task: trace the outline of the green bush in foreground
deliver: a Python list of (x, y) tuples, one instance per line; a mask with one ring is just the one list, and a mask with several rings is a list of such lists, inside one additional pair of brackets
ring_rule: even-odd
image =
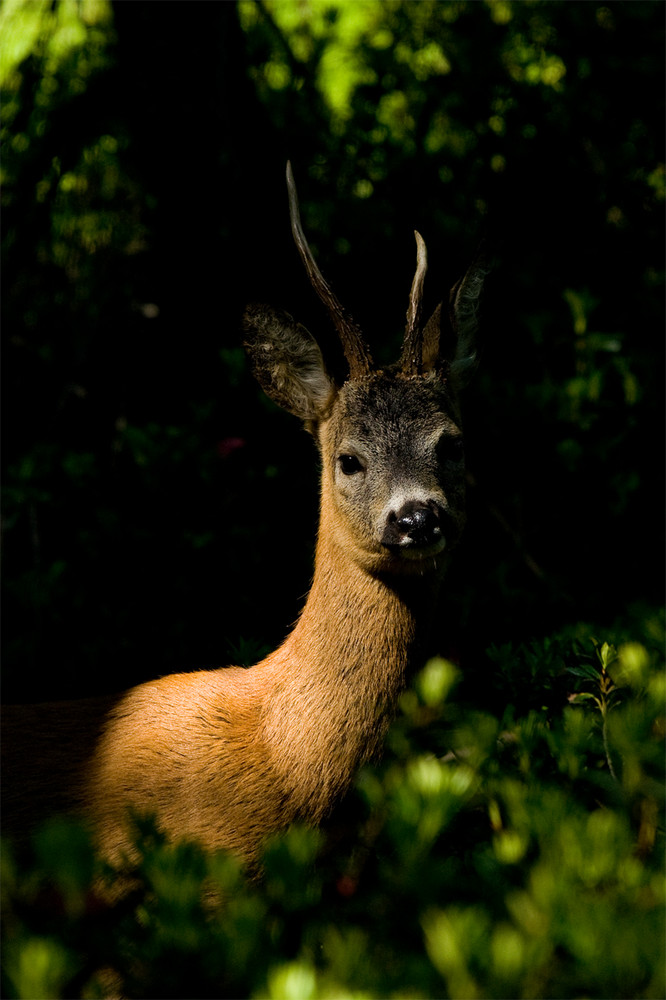
[(456, 669), (444, 659), (430, 660), (403, 698), (382, 765), (362, 770), (354, 792), (325, 833), (295, 828), (267, 844), (263, 880), (248, 884), (232, 857), (203, 855), (192, 844), (166, 844), (147, 821), (136, 822), (140, 861), (132, 870), (132, 891), (112, 906), (92, 886), (121, 877), (99, 865), (82, 830), (56, 819), (34, 837), (28, 859), (7, 844), (3, 856), (4, 933), (3, 968), (5, 997), (263, 997), (285, 1000), (317, 998), (664, 997), (663, 751), (665, 678), (658, 655), (635, 641), (613, 645), (561, 636), (528, 646), (491, 648), (492, 685), (507, 701), (502, 716), (465, 707)]

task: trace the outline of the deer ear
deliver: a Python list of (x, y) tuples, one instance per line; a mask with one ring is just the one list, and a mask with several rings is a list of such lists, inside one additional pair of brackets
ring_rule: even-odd
[(423, 330), (423, 365), (426, 370), (430, 370), (445, 362), (452, 377), (460, 388), (467, 384), (476, 369), (478, 362), (477, 338), (479, 310), (484, 279), (488, 271), (483, 253), (479, 250), (463, 278), (456, 283), (450, 293), (447, 325), (443, 302), (439, 304)]
[(246, 335), (245, 346), (256, 378), (268, 396), (281, 407), (304, 421), (319, 419), (325, 411), (335, 387), (327, 372), (319, 346), (309, 332), (286, 312), (268, 306), (252, 305), (247, 307), (243, 319), (243, 327)]
[(451, 362), (451, 372), (461, 386), (466, 384), (474, 373), (478, 364), (478, 350), (477, 337), (479, 321), (479, 313), (484, 281), (489, 269), (487, 264), (485, 247), (483, 243), (478, 249), (466, 273), (451, 289), (449, 300), (449, 315), (451, 327), (455, 336), (455, 352)]

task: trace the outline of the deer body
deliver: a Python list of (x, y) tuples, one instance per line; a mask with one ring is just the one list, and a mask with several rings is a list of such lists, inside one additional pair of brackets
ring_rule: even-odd
[[(286, 314), (267, 307), (249, 307), (245, 320), (248, 348), (259, 381), (273, 399), (307, 423), (322, 456), (321, 509), (313, 583), (299, 620), (282, 645), (258, 665), (173, 675), (141, 685), (114, 699), (13, 709), (3, 726), (5, 809), (11, 819), (14, 802), (20, 826), (36, 819), (39, 811), (74, 810), (90, 820), (103, 854), (116, 861), (131, 848), (127, 811), (152, 814), (169, 837), (189, 837), (210, 849), (229, 848), (251, 864), (257, 861), (264, 836), (297, 820), (318, 824), (349, 785), (359, 765), (378, 750), (411, 664), (417, 661), (441, 579), (464, 522), (463, 470), (458, 393), (461, 369), (469, 366), (469, 328), (446, 356), (440, 345), (441, 312), (420, 332), (420, 299), (426, 253), (421, 238), (401, 368), (376, 372), (359, 331), (340, 306), (314, 264), (301, 230), (293, 181), (288, 174), (293, 232), (312, 281), (337, 323), (351, 375), (341, 387), (332, 382), (315, 339)], [(478, 292), (475, 273), (459, 286), (454, 314), (468, 321), (470, 309), (463, 290)]]
[[(208, 848), (226, 847), (253, 862), (266, 832), (280, 829), (297, 819), (318, 823), (350, 782), (359, 765), (377, 749), (398, 695), (402, 689), (416, 630), (414, 617), (398, 594), (385, 595), (383, 586), (359, 580), (354, 602), (344, 605), (330, 590), (341, 577), (330, 573), (314, 590), (298, 625), (280, 649), (256, 666), (176, 675), (131, 690), (113, 710), (89, 773), (87, 791), (90, 812), (98, 819), (102, 848), (108, 856), (125, 840), (120, 822), (128, 803), (141, 812), (155, 812), (162, 827), (174, 838), (186, 833)], [(325, 602), (328, 624), (312, 635), (309, 615), (319, 615), (319, 602)], [(377, 650), (372, 672), (364, 669), (369, 648)]]

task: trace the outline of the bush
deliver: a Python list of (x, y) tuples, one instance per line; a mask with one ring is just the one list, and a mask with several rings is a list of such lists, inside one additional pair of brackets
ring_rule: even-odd
[[(355, 789), (322, 832), (295, 827), (267, 842), (262, 879), (248, 883), (234, 859), (224, 854), (206, 856), (189, 843), (167, 844), (147, 819), (135, 822), (140, 860), (131, 872), (109, 871), (95, 858), (83, 831), (57, 819), (35, 835), (28, 857), (6, 844), (3, 859), (5, 909), (4, 996), (22, 998), (121, 995), (132, 997), (268, 997), (283, 1000), (334, 997), (662, 997), (664, 980), (663, 790), (664, 677), (658, 655), (647, 643), (583, 641), (565, 633), (528, 646), (490, 649), (488, 686), (520, 695), (523, 684), (530, 689), (530, 705), (508, 699), (502, 713), (480, 712), (464, 702), (464, 680), (448, 660), (431, 659), (403, 697), (382, 764), (361, 771)], [(108, 890), (130, 878), (131, 890), (111, 905)]]

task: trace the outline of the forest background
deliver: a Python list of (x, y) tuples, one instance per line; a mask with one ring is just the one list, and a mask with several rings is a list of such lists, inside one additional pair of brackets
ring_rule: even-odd
[(467, 537), (450, 580), (439, 650), (472, 667), (489, 643), (541, 635), (577, 619), (608, 622), (630, 614), (639, 626), (663, 600), (663, 12), (659, 3), (291, 3), (109, 4), (101, 2), (5, 4), (3, 212), (4, 683), (6, 696), (52, 698), (117, 689), (167, 671), (233, 661), (244, 639), (273, 647), (297, 614), (310, 579), (318, 495), (315, 451), (296, 421), (267, 404), (242, 361), (240, 315), (248, 300), (280, 304), (324, 339), (331, 333), (290, 240), (284, 175), (286, 159), (292, 160), (308, 235), (322, 268), (382, 360), (396, 356), (415, 259), (414, 228), (422, 232), (431, 250), (427, 294), (435, 305), (464, 270), (481, 235), (490, 237), (496, 256), (484, 303), (483, 361), (464, 405), (471, 486)]
[(397, 356), (415, 261), (414, 228), (425, 236), (431, 259), (425, 293), (434, 307), (464, 270), (481, 236), (489, 239), (494, 261), (483, 303), (482, 365), (464, 400), (469, 477), (468, 527), (449, 579), (433, 648), (459, 669), (458, 699), (493, 714), (537, 708), (562, 675), (538, 658), (511, 661), (507, 651), (558, 635), (636, 642), (645, 650), (663, 649), (664, 463), (664, 209), (663, 4), (649, 0), (610, 2), (334, 0), (241, 0), (237, 3), (111, 3), (106, 0), (6, 0), (0, 12), (3, 103), (3, 699), (48, 700), (114, 691), (171, 671), (253, 661), (281, 641), (310, 584), (318, 500), (316, 452), (302, 427), (264, 398), (244, 362), (240, 316), (247, 301), (265, 301), (285, 308), (331, 346), (333, 337), (291, 242), (284, 175), (287, 158), (293, 162), (306, 233), (323, 271), (383, 362)]

